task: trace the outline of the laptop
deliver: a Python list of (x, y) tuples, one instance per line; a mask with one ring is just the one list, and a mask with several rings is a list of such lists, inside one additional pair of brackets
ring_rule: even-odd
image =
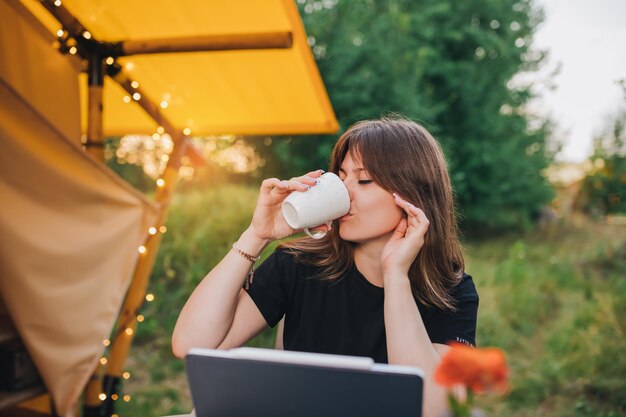
[(423, 372), (418, 368), (374, 363), (371, 358), (250, 348), (243, 347), (229, 350), (191, 349), (185, 360), (189, 384), (197, 417), (344, 417), (348, 416), (369, 417), (422, 417)]

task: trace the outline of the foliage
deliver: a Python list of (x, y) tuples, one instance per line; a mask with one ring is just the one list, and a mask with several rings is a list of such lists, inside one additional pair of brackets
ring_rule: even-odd
[(144, 193), (149, 193), (155, 191), (155, 181), (146, 174), (142, 165), (139, 161), (135, 154), (135, 163), (130, 163), (124, 159), (115, 156), (116, 151), (120, 148), (121, 137), (110, 137), (105, 140), (105, 161), (106, 165), (136, 189)]
[(610, 123), (603, 133), (594, 139), (594, 152), (591, 159), (593, 168), (589, 174), (584, 180), (577, 201), (578, 207), (589, 213), (601, 215), (605, 214), (620, 213), (626, 213), (626, 110), (620, 112)]
[[(531, 96), (530, 89), (510, 82), (520, 71), (531, 71), (539, 65), (543, 55), (530, 50), (533, 33), (541, 19), (541, 14), (533, 8), (530, 0), (481, 1), (423, 0), (371, 0), (362, 2), (301, 0), (300, 8), (311, 46), (342, 130), (359, 120), (378, 117), (382, 114), (398, 112), (426, 125), (441, 142), (447, 155), (463, 218), (467, 226), (502, 228), (528, 225), (538, 211), (552, 197), (551, 190), (541, 173), (553, 156), (547, 149), (548, 121), (533, 119), (524, 112), (524, 106)], [(271, 147), (255, 137), (249, 140), (266, 161), (262, 176), (290, 177), (327, 165), (329, 153), (336, 136), (272, 138)]]

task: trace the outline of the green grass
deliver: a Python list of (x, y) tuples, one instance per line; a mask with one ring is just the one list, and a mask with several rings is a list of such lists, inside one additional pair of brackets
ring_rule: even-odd
[[(505, 397), (479, 396), (479, 405), (492, 416), (579, 416), (618, 417), (626, 414), (626, 275), (626, 227), (591, 222), (583, 218), (573, 218), (524, 234), (503, 236), (483, 241), (465, 243), (467, 271), (473, 275), (481, 297), (477, 341), (480, 346), (498, 346), (506, 352), (511, 371), (511, 390)], [(249, 223), (257, 194), (255, 189), (226, 185), (221, 188), (177, 195), (172, 207), (165, 234), (151, 280), (149, 291), (156, 295), (156, 299), (141, 309), (146, 318), (140, 325), (126, 365), (132, 376), (125, 384), (123, 391), (133, 397), (129, 403), (119, 402), (117, 409), (119, 416), (156, 416), (188, 412), (192, 407), (184, 372), (184, 363), (171, 355), (170, 338), (178, 313), (194, 287), (223, 256)], [(251, 342), (251, 346), (273, 347), (275, 332), (268, 330)]]

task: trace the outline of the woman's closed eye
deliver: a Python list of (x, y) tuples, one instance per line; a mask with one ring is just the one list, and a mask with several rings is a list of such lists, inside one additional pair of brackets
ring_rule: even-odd
[(372, 183), (374, 181), (372, 180), (359, 180), (358, 183), (359, 184), (363, 185)]

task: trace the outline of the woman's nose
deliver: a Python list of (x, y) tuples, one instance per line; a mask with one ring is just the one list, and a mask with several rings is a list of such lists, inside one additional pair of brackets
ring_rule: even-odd
[(346, 179), (344, 179), (343, 182), (347, 190), (349, 195), (350, 200), (351, 204), (353, 200), (353, 189), (354, 185), (353, 182), (349, 181)]

